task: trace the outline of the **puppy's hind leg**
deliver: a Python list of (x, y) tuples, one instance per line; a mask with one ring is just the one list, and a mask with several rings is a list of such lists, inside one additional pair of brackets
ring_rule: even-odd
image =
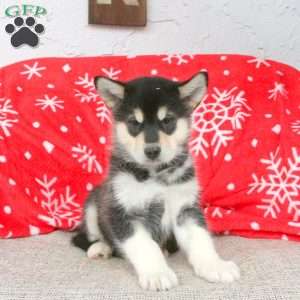
[(87, 251), (87, 256), (92, 259), (100, 258), (100, 257), (108, 259), (107, 258), (111, 257), (112, 253), (112, 249), (108, 243), (105, 240), (102, 233), (98, 223), (98, 219), (97, 208), (93, 199), (89, 199), (89, 200), (85, 208), (84, 222), (80, 232), (75, 236), (73, 237), (72, 241), (74, 245), (86, 251)]
[(98, 241), (96, 242), (95, 242), (88, 248), (87, 253), (88, 258), (93, 259), (102, 258), (107, 259), (111, 257), (112, 255), (112, 249), (106, 242), (102, 241)]

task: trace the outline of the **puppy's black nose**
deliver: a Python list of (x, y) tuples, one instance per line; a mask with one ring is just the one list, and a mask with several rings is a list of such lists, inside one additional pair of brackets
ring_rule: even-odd
[(144, 149), (145, 156), (146, 155), (149, 159), (153, 160), (156, 159), (159, 155), (161, 151), (161, 148), (158, 146), (149, 146)]

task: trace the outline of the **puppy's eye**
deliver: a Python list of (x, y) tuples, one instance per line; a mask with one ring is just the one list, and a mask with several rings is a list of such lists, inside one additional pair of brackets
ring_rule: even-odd
[(128, 124), (133, 127), (137, 127), (141, 126), (141, 122), (140, 124), (135, 118), (132, 118), (128, 120)]
[(129, 118), (127, 121), (127, 123), (128, 129), (131, 134), (135, 136), (139, 134), (142, 129), (143, 125), (143, 124), (139, 122), (133, 117), (134, 118)]
[(171, 115), (167, 115), (164, 119), (160, 121), (161, 127), (161, 128), (165, 133), (170, 134), (175, 130), (176, 126), (176, 119), (175, 117)]
[(172, 116), (167, 116), (162, 120), (161, 121), (162, 125), (163, 125), (167, 126), (175, 122), (175, 118)]

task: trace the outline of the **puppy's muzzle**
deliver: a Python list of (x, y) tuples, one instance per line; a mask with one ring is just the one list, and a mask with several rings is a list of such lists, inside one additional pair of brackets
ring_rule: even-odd
[(156, 145), (147, 145), (144, 150), (144, 152), (147, 158), (151, 159), (149, 160), (153, 160), (157, 159), (161, 152), (161, 150), (160, 146)]

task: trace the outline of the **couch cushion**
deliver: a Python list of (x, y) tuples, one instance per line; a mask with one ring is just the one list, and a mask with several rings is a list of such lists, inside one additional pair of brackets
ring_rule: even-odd
[(207, 95), (194, 114), (194, 130), (190, 148), (196, 158), (197, 174), (203, 190), (202, 201), (210, 230), (254, 237), (267, 237), (300, 240), (300, 135), (300, 104), (299, 71), (289, 66), (273, 61), (237, 55), (151, 55), (131, 57), (107, 56), (76, 58), (46, 58), (20, 62), (0, 69), (0, 236), (6, 238), (33, 235), (52, 231), (57, 228), (74, 229), (80, 221), (82, 205), (92, 187), (101, 183), (107, 172), (110, 140), (109, 135), (111, 123), (110, 113), (93, 88), (93, 77), (100, 74), (124, 81), (137, 77), (158, 75), (175, 80), (185, 80), (200, 70), (207, 69), (209, 74), (209, 87)]
[(0, 300), (20, 299), (27, 300), (61, 300), (65, 299), (80, 300), (113, 300), (133, 299), (131, 300), (162, 299), (183, 300), (187, 299), (224, 300), (293, 300), (300, 300), (300, 291), (298, 283), (300, 271), (300, 249), (298, 243), (275, 240), (253, 240), (237, 237), (219, 237), (215, 239), (217, 248), (221, 255), (225, 258), (234, 260), (241, 268), (241, 281), (230, 284), (212, 284), (194, 276), (181, 253), (177, 253), (169, 258), (170, 265), (178, 275), (180, 282), (179, 286), (167, 292), (145, 292), (138, 286), (137, 279), (131, 267), (126, 261), (115, 258), (108, 260), (89, 260), (82, 251), (70, 245), (70, 234), (62, 232), (56, 232), (51, 234), (24, 239), (8, 240), (0, 240), (1, 253), (0, 258)]

